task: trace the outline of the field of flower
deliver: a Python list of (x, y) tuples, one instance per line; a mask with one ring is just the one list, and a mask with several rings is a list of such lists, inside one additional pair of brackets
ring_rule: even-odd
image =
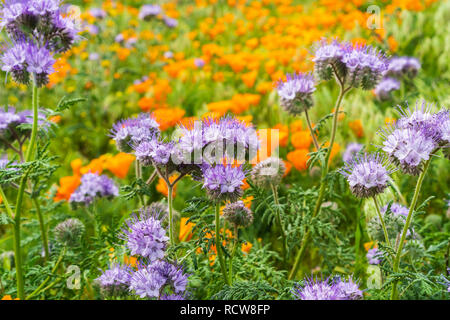
[(2, 0), (0, 18), (1, 105), (0, 110), (0, 299), (30, 299), (191, 300), (218, 299), (349, 300), (450, 299), (450, 149), (450, 1), (424, 0), (206, 0), (116, 1)]

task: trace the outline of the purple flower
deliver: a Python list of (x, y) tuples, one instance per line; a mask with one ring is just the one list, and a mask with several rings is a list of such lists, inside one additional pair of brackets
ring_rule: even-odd
[(118, 196), (119, 192), (117, 187), (112, 180), (105, 175), (99, 175), (95, 173), (85, 173), (81, 178), (81, 184), (72, 194), (69, 201), (72, 203), (78, 203), (88, 205), (93, 202), (96, 197), (109, 197)]
[(402, 77), (406, 75), (411, 78), (416, 76), (418, 71), (422, 67), (418, 59), (411, 57), (395, 57), (389, 60), (389, 66), (386, 72), (386, 75), (397, 77)]
[(162, 13), (162, 10), (160, 6), (158, 5), (153, 5), (145, 4), (147, 5), (143, 5), (140, 9), (138, 17), (143, 20), (148, 20)]
[(368, 263), (372, 265), (376, 265), (380, 264), (382, 256), (382, 253), (376, 248), (371, 248), (373, 249), (369, 249), (366, 255), (366, 257), (368, 261)]
[(26, 58), (26, 69), (29, 73), (34, 75), (34, 78), (37, 86), (40, 87), (45, 85), (49, 82), (48, 76), (54, 72), (53, 64), (57, 61), (55, 60), (49, 50), (44, 47), (38, 48), (34, 44), (30, 43), (25, 54)]
[[(401, 217), (405, 218), (408, 216), (409, 210), (408, 208), (400, 204), (396, 203), (392, 203), (390, 207), (390, 209), (391, 213), (395, 216), (401, 216)], [(380, 210), (382, 214), (386, 213), (388, 208), (388, 205), (386, 205)]]
[(231, 116), (227, 116), (220, 119), (205, 118), (201, 122), (197, 121), (186, 126), (180, 126), (181, 137), (179, 140), (177, 147), (183, 155), (183, 159), (189, 164), (216, 163), (221, 163), (224, 157), (241, 160), (250, 159), (254, 158), (259, 147), (259, 140), (254, 128)]
[(156, 298), (160, 296), (163, 290), (168, 288), (177, 294), (182, 293), (186, 288), (188, 281), (188, 275), (184, 273), (182, 268), (162, 260), (158, 260), (146, 266), (143, 266), (132, 275), (130, 283), (130, 290), (142, 298)]
[(131, 255), (138, 255), (148, 259), (151, 262), (160, 259), (164, 257), (166, 245), (169, 239), (166, 235), (166, 231), (162, 226), (161, 222), (156, 214), (146, 214), (150, 211), (141, 211), (140, 215), (133, 214), (131, 218), (126, 221), (126, 226), (123, 230), (122, 236), (126, 242), (127, 247), (131, 251)]
[(109, 268), (102, 273), (99, 277), (95, 279), (99, 284), (103, 294), (107, 296), (115, 296), (122, 295), (128, 292), (128, 286), (130, 285), (131, 275), (132, 270), (127, 266), (122, 266), (118, 264), (113, 263)]
[(228, 200), (234, 202), (242, 196), (242, 189), (243, 181), (245, 178), (245, 173), (241, 165), (234, 167), (228, 164), (228, 165), (218, 164), (214, 166), (204, 165), (202, 169), (204, 180), (203, 188), (205, 188), (209, 196), (216, 201), (224, 201)]
[(152, 165), (164, 166), (168, 164), (174, 150), (174, 143), (172, 142), (165, 143), (160, 141), (156, 138), (148, 141), (144, 141), (139, 144), (135, 147), (135, 154), (138, 161), (147, 166)]
[(335, 40), (330, 43), (323, 39), (317, 46), (313, 60), (315, 63), (315, 71), (319, 79), (324, 80), (330, 80), (334, 73), (341, 81), (355, 88), (361, 87), (367, 91), (375, 87), (388, 67), (388, 62), (384, 55), (372, 47), (359, 45), (354, 46), (350, 43), (341, 43)]
[(169, 295), (165, 294), (161, 296), (159, 300), (185, 300), (184, 296), (176, 294), (171, 294)]
[(351, 191), (357, 197), (363, 198), (375, 196), (377, 194), (382, 193), (387, 186), (388, 186), (389, 174), (393, 172), (389, 167), (389, 163), (378, 154), (358, 154), (354, 159), (349, 162), (345, 163), (344, 167), (340, 170), (340, 173), (347, 177)]
[(138, 146), (145, 141), (150, 141), (160, 134), (159, 125), (152, 115), (142, 113), (138, 117), (121, 120), (113, 125), (110, 135), (115, 142), (119, 151), (126, 152), (131, 152), (133, 147), (134, 146)]
[(178, 23), (179, 22), (175, 19), (165, 16), (163, 19), (165, 24), (166, 24), (166, 26), (170, 28), (174, 28), (177, 27)]
[(374, 91), (374, 92), (378, 99), (383, 100), (389, 100), (391, 97), (391, 92), (400, 89), (400, 83), (401, 82), (396, 79), (392, 78), (384, 78), (377, 86)]
[(284, 109), (288, 112), (294, 115), (300, 114), (303, 111), (308, 109), (312, 107), (313, 103), (312, 95), (315, 90), (315, 82), (314, 77), (310, 74), (299, 73), (297, 74), (295, 73), (291, 75), (289, 74), (286, 75), (286, 81), (279, 80), (277, 85), (277, 89), (278, 93), (281, 98), (281, 104)]
[(312, 278), (304, 280), (304, 285), (297, 284), (294, 288), (292, 292), (295, 298), (299, 300), (358, 300), (363, 298), (362, 292), (357, 285), (350, 276), (348, 280), (343, 280), (339, 277), (332, 279), (328, 278), (324, 280), (315, 280)]
[(349, 162), (363, 149), (363, 145), (358, 143), (349, 143), (347, 146), (342, 158), (343, 161), (345, 162)]
[(102, 19), (106, 17), (107, 14), (106, 13), (103, 9), (99, 8), (91, 8), (89, 11), (90, 14), (94, 17), (98, 19)]
[(194, 61), (195, 66), (200, 69), (201, 67), (202, 69), (205, 64), (205, 61), (203, 59), (199, 58), (195, 58)]

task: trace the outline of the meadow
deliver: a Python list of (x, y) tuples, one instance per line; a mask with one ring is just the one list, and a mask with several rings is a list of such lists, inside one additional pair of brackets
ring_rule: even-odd
[(273, 300), (448, 300), (450, 296), (450, 149), (450, 2), (433, 0), (301, 0), (206, 0), (116, 1), (2, 0), (0, 15), (1, 34), (0, 135), (0, 299), (5, 300)]

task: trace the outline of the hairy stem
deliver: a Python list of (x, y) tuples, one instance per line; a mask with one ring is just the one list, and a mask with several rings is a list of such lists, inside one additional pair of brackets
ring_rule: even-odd
[(271, 187), (276, 207), (275, 211), (276, 215), (277, 222), (279, 227), (282, 239), (283, 245), (283, 265), (287, 264), (286, 263), (287, 248), (286, 235), (282, 221), (279, 208), (279, 202), (277, 189), (271, 182)]
[[(24, 286), (23, 271), (21, 251), (21, 228), (20, 230), (22, 208), (23, 198), (28, 176), (28, 171), (21, 178), (17, 197), (15, 211), (14, 240), (15, 262), (16, 272), (17, 290), (18, 298), (22, 300), (24, 299)], [(36, 142), (38, 125), (38, 104), (39, 102), (38, 89), (34, 81), (33, 83), (32, 92), (33, 124), (29, 146), (28, 146), (25, 158), (25, 162), (29, 162), (31, 160)]]
[(385, 224), (383, 217), (381, 213), (379, 204), (377, 199), (375, 195), (373, 198), (377, 213), (381, 223), (386, 242), (389, 247), (392, 247), (390, 242), (389, 237)]
[(233, 264), (232, 264), (234, 256), (235, 256), (236, 250), (238, 243), (238, 229), (237, 225), (234, 225), (234, 241), (233, 245), (232, 252), (229, 264), (229, 276), (230, 280), (229, 281), (231, 285), (233, 282)]
[(40, 228), (43, 246), (44, 248), (44, 260), (47, 261), (49, 257), (49, 252), (48, 241), (47, 232), (46, 230), (44, 218), (38, 201), (37, 198), (33, 198), (32, 200), (36, 210), (38, 217)]
[[(342, 81), (338, 78), (338, 82), (340, 85), (340, 91), (335, 107), (335, 111), (334, 111), (332, 128), (330, 136), (330, 141), (325, 159), (323, 166), (321, 177), (319, 193), (312, 216), (314, 218), (320, 213), (320, 209), (322, 204), (325, 193), (326, 187), (325, 179), (328, 173), (329, 167), (329, 161), (331, 153), (334, 143), (336, 135), (338, 124), (338, 120), (339, 110), (342, 102), (345, 95), (350, 89), (350, 87), (345, 89)], [(290, 281), (294, 278), (298, 270), (300, 263), (308, 245), (311, 231), (307, 230), (302, 238), (301, 246), (297, 254), (292, 268), (288, 278)]]
[(309, 115), (307, 109), (305, 109), (305, 115), (307, 124), (316, 150), (317, 152), (320, 148), (319, 144), (318, 142), (314, 131), (311, 123)]
[(228, 285), (230, 285), (230, 281), (227, 275), (227, 272), (225, 263), (224, 258), (222, 252), (222, 248), (220, 238), (220, 202), (217, 202), (215, 209), (215, 238), (217, 255), (222, 273), (223, 274), (224, 282)]
[[(408, 214), (401, 236), (400, 240), (394, 260), (393, 268), (393, 272), (396, 273), (399, 271), (399, 267), (401, 258), (401, 254), (405, 240), (407, 232), (411, 223), (412, 217), (414, 211), (416, 206), (423, 181), (430, 164), (432, 158), (431, 156), (426, 162), (422, 171), (417, 181), (412, 201), (410, 205)], [(392, 289), (390, 299), (395, 301), (398, 297), (398, 290), (397, 288), (398, 284), (398, 280), (393, 281)]]
[(169, 232), (170, 244), (173, 245), (174, 245), (173, 223), (173, 186), (169, 183), (167, 187), (168, 187), (168, 197), (169, 217)]

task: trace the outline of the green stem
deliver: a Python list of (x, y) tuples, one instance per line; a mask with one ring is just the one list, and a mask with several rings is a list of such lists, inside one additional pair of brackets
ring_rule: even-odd
[[(340, 91), (335, 107), (335, 111), (333, 117), (332, 131), (331, 132), (330, 141), (325, 159), (325, 163), (323, 166), (321, 177), (319, 193), (313, 213), (312, 217), (314, 218), (320, 213), (320, 209), (322, 204), (325, 193), (326, 186), (325, 179), (328, 173), (329, 167), (329, 161), (331, 153), (334, 143), (336, 135), (338, 124), (338, 120), (339, 110), (343, 99), (345, 95), (350, 89), (351, 87), (345, 89), (344, 85), (340, 79), (337, 80), (340, 85)], [(301, 246), (296, 256), (295, 261), (288, 278), (290, 281), (294, 278), (298, 270), (300, 263), (308, 245), (311, 231), (307, 230), (302, 238)]]
[(40, 227), (41, 234), (44, 250), (44, 257), (45, 261), (47, 261), (49, 257), (49, 251), (47, 234), (45, 224), (44, 218), (38, 201), (35, 197), (32, 200), (36, 210), (38, 216)]
[(277, 189), (271, 182), (271, 187), (276, 207), (275, 213), (276, 213), (277, 222), (280, 229), (283, 245), (283, 265), (285, 265), (286, 264), (287, 246), (286, 234), (284, 228), (281, 217), (279, 207), (279, 201), (278, 196)]
[(174, 245), (173, 223), (173, 187), (169, 182), (167, 186), (168, 188), (168, 197), (169, 217), (169, 232), (170, 244), (173, 245)]
[(215, 209), (215, 238), (217, 255), (224, 280), (225, 284), (230, 285), (230, 282), (228, 277), (225, 263), (224, 258), (222, 252), (222, 248), (220, 238), (220, 202), (217, 202)]
[(238, 242), (238, 229), (237, 225), (234, 225), (234, 236), (235, 236), (233, 245), (232, 252), (229, 264), (229, 274), (230, 279), (229, 281), (231, 285), (233, 282), (233, 266), (232, 262), (235, 255)]
[(318, 142), (314, 131), (311, 123), (307, 109), (305, 109), (305, 115), (307, 124), (316, 150), (317, 152), (320, 148), (319, 144)]
[(359, 262), (360, 260), (360, 256), (361, 236), (361, 228), (360, 224), (361, 216), (361, 208), (362, 200), (361, 200), (359, 205), (358, 208), (356, 219), (355, 239), (355, 253), (356, 261)]
[[(397, 251), (395, 257), (393, 267), (393, 272), (396, 273), (399, 271), (399, 267), (401, 258), (401, 254), (405, 240), (407, 232), (409, 228), (412, 218), (412, 216), (416, 206), (423, 181), (430, 164), (432, 157), (431, 155), (430, 158), (426, 162), (422, 171), (417, 181), (412, 201), (410, 205), (408, 215), (402, 232), (401, 237)], [(398, 292), (397, 288), (398, 284), (398, 279), (393, 282), (390, 300), (396, 300), (398, 297)]]
[(381, 213), (379, 204), (377, 199), (376, 196), (373, 196), (373, 198), (378, 216), (380, 220), (383, 230), (386, 242), (389, 247), (392, 247), (390, 242), (389, 237), (384, 221), (383, 217)]
[[(20, 228), (23, 198), (28, 175), (28, 171), (21, 178), (17, 196), (15, 212), (14, 239), (15, 262), (16, 272), (17, 290), (18, 298), (22, 300), (24, 299), (24, 286), (23, 271), (21, 251), (21, 232)], [(38, 104), (39, 99), (37, 86), (33, 82), (32, 93), (33, 124), (30, 141), (26, 154), (25, 162), (29, 162), (31, 160), (36, 142), (38, 125)]]
[[(140, 163), (136, 158), (135, 163), (135, 171), (136, 179), (142, 179), (142, 172)], [(143, 196), (139, 194), (139, 200), (141, 204), (142, 205), (144, 206), (145, 204)]]

